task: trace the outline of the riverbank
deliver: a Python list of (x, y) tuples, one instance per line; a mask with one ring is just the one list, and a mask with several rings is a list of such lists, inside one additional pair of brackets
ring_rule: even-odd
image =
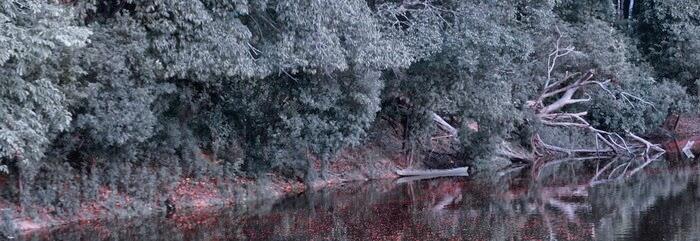
[[(696, 206), (697, 167), (680, 168), (652, 168), (630, 179), (616, 180), (591, 186), (572, 179), (565, 182), (560, 175), (535, 182), (525, 176), (502, 182), (491, 182), (482, 178), (442, 178), (406, 183), (390, 180), (345, 183), (277, 200), (255, 201), (230, 207), (212, 208), (189, 211), (180, 211), (169, 217), (163, 215), (147, 216), (124, 220), (103, 220), (85, 225), (69, 225), (46, 232), (32, 233), (21, 238), (36, 241), (67, 240), (133, 240), (154, 241), (265, 240), (439, 240), (460, 237), (472, 240), (546, 240), (552, 238), (560, 240), (586, 240), (635, 235), (644, 224), (641, 220), (672, 220), (657, 208), (686, 217), (688, 209)], [(665, 226), (644, 234), (673, 233), (679, 230)], [(670, 200), (676, 205), (688, 208), (670, 208), (663, 206)], [(696, 234), (686, 233), (684, 237), (696, 237)], [(590, 180), (590, 175), (583, 175), (582, 180)], [(682, 225), (691, 228), (696, 226)]]
[[(347, 182), (397, 178), (395, 171), (410, 166), (410, 159), (405, 157), (401, 147), (401, 141), (394, 136), (386, 135), (390, 138), (377, 139), (362, 146), (346, 149), (330, 162), (325, 178), (306, 183), (299, 177), (294, 178), (275, 172), (257, 175), (253, 178), (238, 177), (232, 178), (182, 178), (174, 182), (168, 191), (138, 198), (105, 186), (99, 186), (97, 200), (90, 201), (80, 200), (75, 212), (68, 213), (57, 208), (42, 206), (34, 206), (23, 209), (9, 201), (0, 199), (0, 209), (2, 216), (0, 231), (8, 236), (15, 237), (35, 233), (45, 233), (64, 226), (74, 224), (94, 225), (110, 219), (127, 219), (169, 215), (165, 204), (172, 205), (178, 218), (176, 222), (190, 223), (201, 213), (224, 207), (231, 207), (264, 200), (272, 201), (299, 194), (310, 190), (315, 190)], [(317, 160), (313, 166), (320, 174), (320, 164)], [(678, 154), (670, 147), (667, 154)], [(676, 145), (684, 146), (686, 144), (677, 141)], [(65, 196), (82, 196), (79, 193)], [(194, 215), (179, 215), (182, 213), (189, 213)]]
[[(45, 207), (30, 207), (31, 213), (21, 211), (21, 207), (5, 200), (0, 200), (0, 208), (3, 212), (2, 232), (9, 237), (13, 237), (36, 233), (43, 233), (66, 225), (95, 223), (108, 219), (126, 219), (158, 215), (168, 215), (165, 204), (166, 200), (175, 208), (176, 212), (185, 211), (189, 213), (265, 200), (274, 200), (296, 195), (309, 190), (315, 190), (346, 182), (396, 178), (394, 170), (405, 167), (404, 159), (399, 153), (386, 151), (382, 148), (374, 145), (344, 151), (329, 165), (326, 179), (320, 179), (307, 183), (300, 179), (289, 178), (273, 172), (260, 175), (254, 179), (241, 177), (233, 179), (209, 178), (183, 178), (175, 183), (173, 188), (169, 192), (156, 194), (154, 199), (149, 201), (134, 198), (122, 192), (115, 192), (106, 187), (99, 187), (99, 199), (91, 202), (82, 202), (76, 212), (69, 214), (61, 213)], [(187, 220), (186, 216), (179, 219), (183, 221)], [(321, 164), (317, 163), (315, 167), (319, 169)]]

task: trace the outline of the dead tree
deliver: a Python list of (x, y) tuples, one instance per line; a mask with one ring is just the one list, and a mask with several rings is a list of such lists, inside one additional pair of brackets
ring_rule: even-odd
[[(557, 27), (558, 36), (554, 43), (554, 50), (548, 55), (545, 82), (541, 87), (538, 95), (525, 104), (535, 113), (535, 117), (546, 126), (561, 128), (573, 128), (582, 130), (592, 134), (594, 146), (579, 148), (572, 148), (562, 147), (547, 143), (536, 132), (531, 138), (531, 150), (526, 150), (519, 146), (505, 141), (499, 145), (496, 154), (531, 166), (534, 175), (542, 168), (556, 164), (574, 161), (610, 160), (605, 166), (596, 170), (596, 176), (593, 181), (603, 177), (608, 178), (629, 176), (638, 172), (665, 153), (663, 148), (629, 131), (621, 134), (596, 128), (586, 118), (589, 112), (569, 112), (570, 107), (593, 100), (582, 91), (587, 88), (598, 88), (606, 92), (612, 99), (616, 96), (610, 88), (611, 80), (596, 80), (596, 70), (589, 70), (582, 73), (572, 73), (566, 72), (562, 79), (555, 79), (554, 75), (559, 59), (576, 51), (573, 46), (561, 47), (562, 35)], [(444, 138), (449, 139), (448, 143), (458, 143), (458, 136), (459, 130), (451, 125), (436, 113), (430, 113), (436, 125), (443, 135), (434, 138)], [(620, 91), (616, 94), (626, 103), (640, 102), (653, 107), (653, 104), (628, 92)], [(478, 132), (478, 123), (469, 123), (468, 127)], [(619, 156), (631, 157), (626, 159), (614, 158)]]
[[(661, 156), (666, 151), (659, 146), (629, 131), (622, 135), (617, 133), (599, 129), (591, 125), (586, 118), (589, 112), (568, 112), (566, 107), (591, 101), (591, 97), (581, 98), (581, 90), (589, 87), (602, 89), (614, 98), (615, 94), (608, 88), (612, 81), (608, 80), (599, 81), (595, 79), (595, 70), (590, 70), (583, 73), (566, 73), (562, 79), (554, 80), (552, 76), (557, 64), (558, 59), (575, 51), (573, 46), (561, 48), (561, 35), (557, 28), (558, 37), (554, 44), (554, 50), (549, 55), (547, 63), (547, 77), (539, 95), (534, 100), (526, 102), (528, 106), (535, 112), (536, 116), (544, 125), (552, 127), (573, 128), (581, 129), (593, 134), (595, 145), (587, 148), (565, 148), (549, 144), (542, 140), (538, 134), (534, 134), (532, 138), (533, 153), (536, 160), (546, 160), (542, 158), (536, 158), (556, 154), (563, 154), (571, 160), (591, 160), (586, 158), (571, 158), (575, 157), (607, 157), (623, 155), (633, 157), (623, 163), (617, 161), (612, 161), (601, 170), (596, 172), (607, 171), (610, 166), (613, 173), (609, 173), (609, 177), (619, 177), (633, 175)], [(626, 92), (619, 92), (618, 95), (625, 101), (630, 103), (634, 100), (653, 106), (650, 102)], [(594, 179), (599, 178), (602, 173), (598, 173)], [(637, 161), (639, 157), (644, 161)]]

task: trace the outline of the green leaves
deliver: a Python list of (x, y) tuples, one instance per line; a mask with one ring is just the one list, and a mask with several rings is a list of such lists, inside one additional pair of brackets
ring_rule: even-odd
[(644, 1), (640, 6), (639, 24), (636, 25), (638, 34), (640, 49), (650, 63), (655, 69), (659, 78), (665, 78), (673, 80), (685, 87), (693, 94), (697, 94), (698, 90), (694, 83), (700, 73), (697, 68), (700, 64), (700, 20), (697, 16), (700, 12), (700, 5), (697, 1), (679, 0), (669, 1)]
[(62, 70), (58, 69), (59, 62), (64, 55), (86, 44), (92, 32), (87, 28), (73, 25), (71, 21), (72, 14), (70, 9), (40, 1), (24, 0), (7, 0), (0, 4), (0, 23), (3, 27), (0, 33), (0, 161), (0, 169), (7, 170), (7, 161), (21, 161), (31, 165), (42, 158), (47, 147), (55, 136), (68, 128), (72, 119), (72, 114), (68, 111), (67, 102), (59, 84)]
[[(617, 24), (616, 7), (612, 2), (525, 0), (511, 2), (430, 0), (426, 1), (394, 1), (270, 0), (266, 1), (158, 0), (81, 1), (66, 5), (49, 4), (43, 1), (11, 0), (0, 2), (0, 71), (1, 157), (5, 160), (26, 159), (38, 160), (50, 141), (65, 132), (82, 143), (80, 152), (106, 152), (111, 148), (128, 148), (131, 160), (138, 156), (179, 155), (190, 168), (204, 165), (195, 155), (212, 152), (215, 156), (235, 156), (247, 159), (245, 164), (280, 162), (264, 152), (278, 148), (299, 147), (302, 157), (309, 153), (327, 160), (344, 148), (362, 143), (384, 102), (385, 114), (410, 115), (412, 134), (426, 138), (431, 122), (423, 114), (435, 111), (461, 126), (477, 121), (479, 131), (465, 131), (462, 142), (473, 153), (488, 155), (489, 145), (523, 137), (521, 127), (532, 120), (525, 103), (539, 92), (546, 73), (547, 59), (559, 28), (565, 43), (575, 46), (578, 51), (562, 59), (553, 76), (558, 79), (565, 73), (596, 69), (599, 77), (619, 80), (616, 91), (649, 98), (651, 104), (632, 107), (592, 87), (584, 91), (592, 100), (574, 108), (590, 109), (595, 124), (612, 129), (650, 130), (669, 109), (688, 109), (689, 103), (681, 87), (652, 77), (659, 76), (685, 83), (694, 78), (695, 48), (696, 5), (677, 0), (675, 4), (640, 5), (639, 30), (654, 34), (636, 34)], [(657, 56), (665, 63), (648, 66), (640, 56)], [(671, 36), (654, 41), (659, 32)], [(399, 108), (391, 103), (404, 103)], [(636, 44), (645, 48), (638, 52)]]
[(313, 153), (325, 157), (331, 156), (345, 147), (359, 144), (362, 138), (366, 135), (366, 131), (374, 121), (375, 115), (379, 110), (380, 98), (379, 98), (383, 84), (377, 72), (364, 72), (360, 70), (354, 70), (330, 75), (321, 75), (305, 76), (298, 80), (294, 89), (290, 96), (292, 104), (282, 111), (283, 133), (307, 144)]

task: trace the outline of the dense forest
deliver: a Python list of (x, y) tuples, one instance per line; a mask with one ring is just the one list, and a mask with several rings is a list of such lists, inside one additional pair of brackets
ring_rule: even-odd
[[(291, 179), (310, 180), (326, 178), (326, 168), (344, 149), (362, 147), (369, 139), (392, 133), (383, 130), (401, 127), (402, 152), (418, 156), (434, 148), (434, 133), (443, 131), (458, 150), (456, 166), (468, 166), (480, 172), (489, 172), (512, 162), (529, 160), (512, 149), (531, 150), (538, 143), (570, 150), (602, 141), (615, 143), (618, 136), (637, 138), (657, 130), (669, 113), (695, 113), (700, 84), (700, 2), (693, 0), (472, 0), (32, 0), (2, 0), (0, 6), (0, 170), (6, 187), (0, 192), (3, 199), (24, 206), (51, 206), (57, 215), (74, 212), (82, 201), (98, 199), (100, 187), (126, 193), (145, 201), (162, 201), (174, 182), (184, 178), (256, 178), (271, 172)], [(505, 145), (512, 155), (500, 159)]]

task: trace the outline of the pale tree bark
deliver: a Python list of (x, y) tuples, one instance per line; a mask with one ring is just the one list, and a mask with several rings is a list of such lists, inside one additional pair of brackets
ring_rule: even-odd
[(434, 177), (443, 176), (463, 176), (468, 175), (468, 167), (459, 167), (461, 168), (443, 169), (420, 170), (408, 169), (400, 170), (396, 170), (396, 174), (400, 176), (436, 176)]
[(628, 15), (628, 19), (631, 19), (633, 17), (633, 13), (635, 1), (634, 0), (630, 0), (629, 2)]
[[(574, 73), (566, 73), (562, 80), (552, 81), (551, 77), (557, 63), (557, 59), (565, 56), (573, 52), (573, 47), (560, 48), (560, 39), (555, 42), (554, 50), (549, 56), (547, 70), (547, 78), (538, 97), (526, 104), (533, 109), (542, 123), (548, 126), (566, 128), (574, 128), (581, 129), (593, 134), (595, 146), (583, 148), (565, 148), (549, 144), (542, 140), (538, 134), (533, 135), (532, 142), (535, 156), (542, 157), (560, 153), (575, 160), (586, 161), (592, 160), (587, 158), (572, 158), (576, 157), (610, 157), (624, 155), (635, 157), (622, 161), (615, 159), (597, 171), (594, 181), (606, 174), (607, 178), (630, 176), (638, 172), (665, 153), (661, 147), (627, 130), (625, 136), (612, 132), (599, 129), (591, 125), (585, 118), (589, 112), (568, 112), (563, 110), (570, 106), (591, 101), (590, 97), (583, 98), (575, 96), (587, 95), (581, 91), (588, 87), (596, 87), (610, 94), (611, 98), (615, 98), (615, 94), (607, 87), (611, 84), (611, 80), (595, 81), (595, 70), (590, 70), (582, 74)], [(632, 104), (632, 100), (654, 107), (652, 103), (626, 92), (620, 92), (622, 101)], [(539, 163), (533, 163), (537, 172), (546, 165)], [(629, 4), (634, 4), (632, 0)], [(642, 159), (641, 163), (638, 159)]]
[(452, 126), (440, 116), (434, 112), (430, 112), (431, 116), (438, 126), (440, 128), (446, 132), (453, 138), (457, 138), (458, 133), (458, 129)]
[(623, 8), (624, 8), (623, 4), (624, 4), (623, 0), (617, 0), (617, 11), (618, 19), (624, 19), (624, 13)]

